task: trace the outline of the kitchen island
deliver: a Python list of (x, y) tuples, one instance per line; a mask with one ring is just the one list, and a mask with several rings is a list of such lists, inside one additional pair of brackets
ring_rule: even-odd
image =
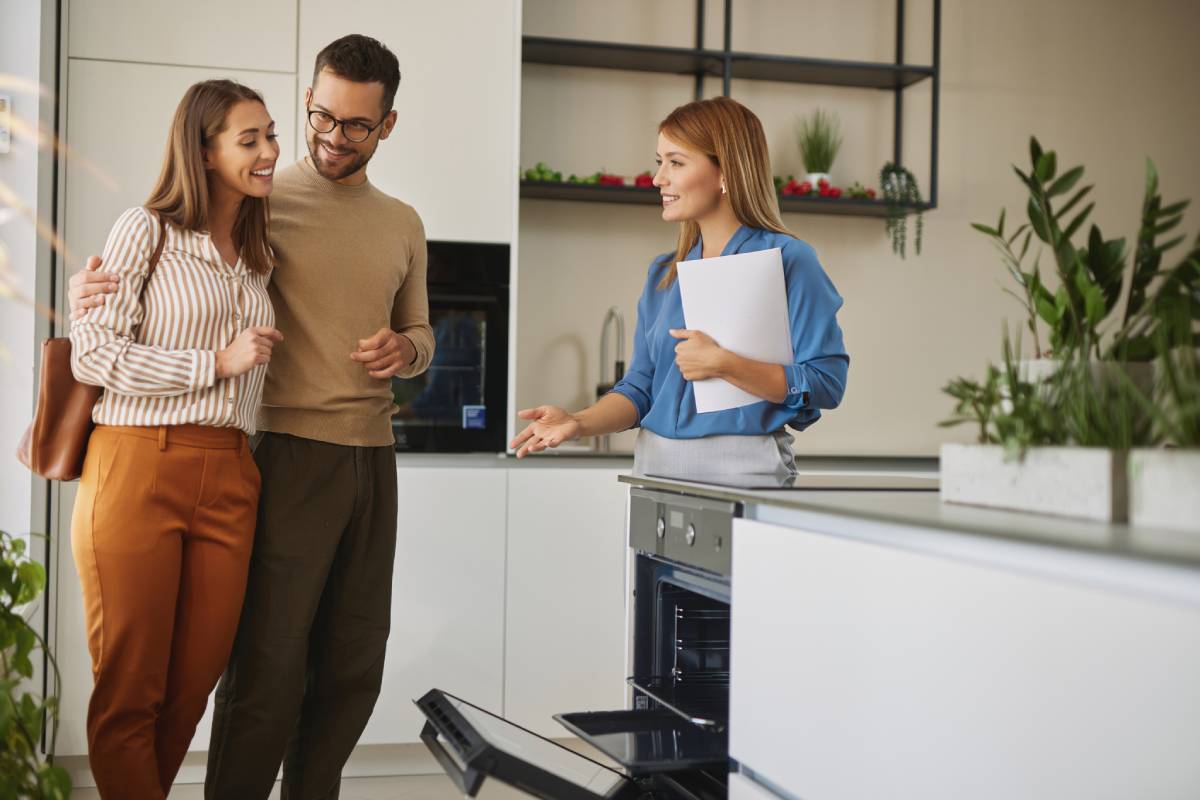
[(628, 475), (619, 479), (631, 487), (630, 537), (636, 549), (670, 559), (672, 552), (704, 564), (703, 547), (726, 552), (730, 597), (728, 748), (730, 798), (1065, 798), (1200, 798), (1200, 537), (940, 503), (930, 474), (809, 472), (787, 487), (754, 478), (713, 483)]

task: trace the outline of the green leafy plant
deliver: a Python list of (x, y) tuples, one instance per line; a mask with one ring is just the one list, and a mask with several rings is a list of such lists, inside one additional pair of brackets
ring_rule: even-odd
[[(1155, 357), (1154, 340), (1160, 305), (1200, 291), (1200, 237), (1179, 265), (1166, 271), (1162, 267), (1163, 254), (1183, 242), (1182, 235), (1160, 244), (1157, 238), (1178, 226), (1189, 200), (1165, 205), (1158, 190), (1158, 175), (1153, 163), (1147, 160), (1145, 192), (1136, 246), (1130, 256), (1125, 238), (1105, 239), (1099, 228), (1092, 223), (1081, 246), (1073, 243), (1094, 210), (1094, 201), (1082, 206), (1094, 186), (1078, 187), (1085, 170), (1079, 165), (1059, 174), (1056, 152), (1044, 150), (1036, 138), (1030, 138), (1030, 168), (1027, 173), (1014, 165), (1013, 169), (1027, 189), (1026, 221), (1010, 233), (1005, 230), (1006, 212), (1002, 210), (995, 227), (974, 222), (973, 227), (991, 238), (1021, 292), (1006, 290), (1022, 303), (1037, 355), (1064, 356), (1077, 349), (1094, 358), (1146, 361)], [(1051, 291), (1041, 273), (1041, 257), (1048, 250), (1054, 261), (1058, 287)], [(1042, 347), (1039, 322), (1048, 329), (1048, 350)], [(1129, 283), (1123, 313), (1117, 314), (1124, 283)], [(1024, 266), (1034, 241), (1032, 268)]]
[(809, 173), (829, 173), (842, 144), (842, 138), (839, 118), (835, 115), (820, 109), (800, 121), (797, 131), (798, 142), (804, 166)]
[[(54, 765), (53, 758), (57, 734), (59, 671), (45, 641), (24, 614), (30, 604), (40, 596), (47, 584), (43, 566), (27, 558), (25, 541), (0, 530), (0, 798), (36, 798), (40, 800), (63, 800), (70, 796), (71, 782), (65, 770)], [(34, 674), (33, 657), (39, 650), (45, 654), (51, 669), (52, 691), (45, 699), (27, 689)], [(48, 740), (48, 754), (43, 761), (40, 749), (44, 733)]]
[(1014, 345), (1005, 328), (1001, 365), (988, 365), (983, 382), (961, 377), (950, 381), (942, 390), (957, 401), (953, 415), (939, 424), (943, 427), (974, 423), (978, 428), (977, 442), (1002, 445), (1010, 457), (1019, 457), (1028, 447), (1073, 445), (1123, 450), (1157, 443), (1156, 433), (1145, 408), (1152, 402), (1123, 369), (1097, 370), (1097, 364), (1078, 350), (1044, 381), (1024, 378), (1019, 357), (1020, 339)]
[(906, 258), (908, 214), (916, 212), (915, 253), (920, 256), (923, 231), (922, 199), (917, 179), (908, 169), (888, 161), (880, 171), (880, 185), (887, 207), (886, 230), (891, 242), (893, 252), (902, 258)]

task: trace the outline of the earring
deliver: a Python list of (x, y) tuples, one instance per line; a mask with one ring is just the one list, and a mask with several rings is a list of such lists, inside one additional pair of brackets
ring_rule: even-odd
[(721, 192), (723, 196), (727, 193), (726, 187), (724, 183), (722, 183), (721, 188)]

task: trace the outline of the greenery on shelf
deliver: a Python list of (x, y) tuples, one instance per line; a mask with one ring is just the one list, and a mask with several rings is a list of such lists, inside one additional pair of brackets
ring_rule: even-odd
[[(1136, 244), (1131, 254), (1124, 238), (1107, 240), (1094, 223), (1078, 247), (1072, 239), (1081, 232), (1095, 206), (1093, 201), (1076, 211), (1092, 190), (1091, 184), (1076, 189), (1085, 171), (1081, 165), (1058, 174), (1056, 152), (1043, 150), (1036, 138), (1030, 138), (1030, 170), (1013, 169), (1028, 190), (1027, 222), (1006, 234), (1004, 209), (995, 227), (976, 223), (972, 226), (992, 239), (1007, 269), (1020, 288), (1020, 293), (1007, 289), (1024, 307), (1036, 354), (1061, 357), (1083, 348), (1091, 357), (1115, 360), (1149, 361), (1155, 357), (1154, 341), (1163, 311), (1200, 292), (1200, 236), (1178, 266), (1163, 269), (1163, 254), (1185, 241), (1182, 235), (1160, 244), (1157, 238), (1179, 226), (1188, 200), (1163, 206), (1155, 164), (1147, 160), (1144, 200)], [(1053, 292), (1042, 278), (1041, 257), (1047, 249), (1054, 261), (1058, 287)], [(1039, 321), (1048, 329), (1048, 349), (1042, 349)], [(1025, 267), (1034, 239), (1040, 243), (1032, 254), (1032, 267)], [(1125, 284), (1125, 304), (1118, 314)]]
[(916, 210), (915, 253), (920, 256), (923, 233), (923, 216), (920, 207), (923, 203), (917, 179), (907, 168), (888, 161), (880, 171), (880, 185), (888, 210), (886, 229), (891, 242), (893, 252), (902, 258), (906, 258), (908, 214)]
[(842, 144), (840, 121), (836, 115), (817, 108), (815, 112), (800, 121), (797, 130), (798, 143), (805, 168), (809, 173), (829, 173)]
[[(54, 765), (53, 756), (57, 736), (59, 675), (57, 666), (45, 641), (23, 613), (42, 593), (46, 584), (45, 568), (27, 557), (25, 541), (0, 530), (0, 798), (35, 798), (39, 800), (64, 800), (70, 795), (71, 783), (66, 771)], [(33, 657), (40, 649), (52, 671), (52, 691), (45, 699), (26, 689), (34, 674)], [(43, 760), (40, 750), (43, 733), (47, 734), (49, 755)]]

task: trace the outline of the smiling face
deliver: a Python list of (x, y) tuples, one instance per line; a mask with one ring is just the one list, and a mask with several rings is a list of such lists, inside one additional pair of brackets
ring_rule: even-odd
[(226, 116), (224, 127), (204, 148), (205, 165), (211, 186), (214, 182), (219, 183), (214, 189), (223, 188), (249, 197), (266, 197), (272, 191), (274, 170), (280, 151), (275, 132), (275, 124), (263, 104), (250, 100), (242, 100), (233, 105)]
[(672, 140), (659, 132), (656, 159), (658, 166), (653, 182), (660, 191), (663, 204), (662, 220), (675, 222), (699, 220), (712, 214), (721, 206), (721, 170), (707, 155), (690, 149)]
[(313, 164), (319, 173), (329, 180), (346, 183), (360, 183), (365, 177), (364, 170), (381, 140), (388, 138), (396, 122), (396, 111), (390, 110), (384, 115), (383, 103), (384, 85), (378, 82), (356, 82), (343, 78), (326, 68), (322, 70), (315, 84), (306, 94), (306, 108), (310, 111), (317, 111), (348, 123), (358, 123), (367, 128), (374, 128), (363, 142), (354, 142), (347, 138), (342, 125), (337, 125), (328, 133), (317, 132), (310, 124), (306, 124), (306, 141)]

